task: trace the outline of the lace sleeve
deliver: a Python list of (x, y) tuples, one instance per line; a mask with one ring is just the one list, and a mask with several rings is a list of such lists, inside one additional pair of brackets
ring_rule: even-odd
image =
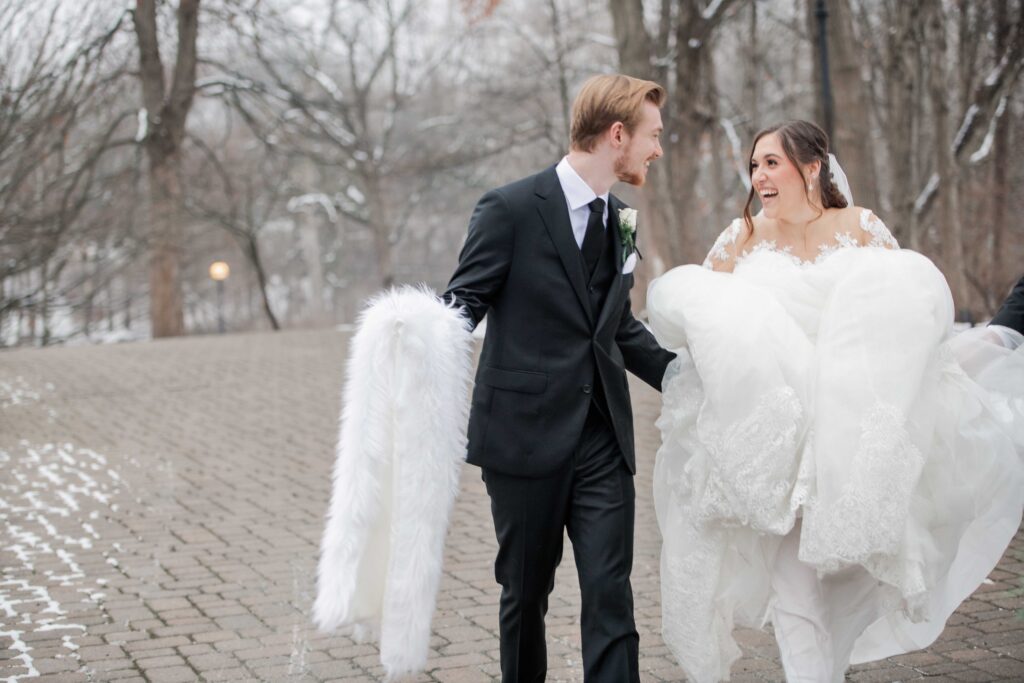
[(900, 247), (897, 241), (883, 222), (874, 213), (867, 209), (862, 209), (860, 217), (860, 227), (864, 234), (861, 238), (865, 240), (865, 246), (874, 247), (879, 247), (891, 249), (899, 249)]
[(743, 227), (743, 221), (737, 218), (719, 235), (710, 251), (702, 264), (706, 269), (731, 271), (735, 263), (737, 240)]

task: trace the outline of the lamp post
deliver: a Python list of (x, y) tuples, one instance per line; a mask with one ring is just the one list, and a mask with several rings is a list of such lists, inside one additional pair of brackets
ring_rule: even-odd
[(828, 50), (827, 24), (828, 12), (825, 0), (817, 0), (815, 15), (819, 24), (819, 48), (822, 89), (822, 94), (824, 119), (824, 126), (834, 152), (833, 106), (831, 90)]
[(225, 323), (223, 310), (224, 286), (224, 281), (229, 277), (230, 269), (227, 263), (223, 261), (214, 261), (209, 268), (209, 276), (216, 282), (217, 296), (218, 326), (219, 333), (223, 334), (225, 331)]

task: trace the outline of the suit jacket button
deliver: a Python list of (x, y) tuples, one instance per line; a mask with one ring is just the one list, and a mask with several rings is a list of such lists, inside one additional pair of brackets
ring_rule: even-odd
[(591, 394), (592, 392), (592, 387), (590, 384), (587, 384), (583, 385), (582, 390), (584, 394)]

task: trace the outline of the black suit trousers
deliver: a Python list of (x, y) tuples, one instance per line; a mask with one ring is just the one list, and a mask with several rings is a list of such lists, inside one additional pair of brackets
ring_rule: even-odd
[(484, 468), (483, 477), (490, 499), (499, 548), (494, 574), (502, 589), (500, 605), (500, 650), (503, 683), (544, 682), (547, 665), (544, 621), (557, 567), (562, 557), (563, 529), (568, 531), (576, 562), (582, 601), (581, 625), (584, 674), (586, 683), (638, 683), (638, 638), (633, 616), (633, 600), (630, 577), (632, 567), (635, 506), (634, 480), (611, 428), (593, 403), (571, 461), (552, 475), (539, 478), (517, 477)]

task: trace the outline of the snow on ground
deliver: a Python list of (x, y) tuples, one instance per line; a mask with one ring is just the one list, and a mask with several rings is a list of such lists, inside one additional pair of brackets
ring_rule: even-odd
[[(75, 638), (85, 633), (86, 626), (76, 623), (67, 606), (71, 594), (75, 602), (101, 604), (104, 597), (102, 585), (88, 580), (76, 557), (79, 551), (91, 549), (100, 538), (94, 523), (106, 513), (116, 513), (118, 507), (111, 500), (124, 486), (120, 476), (100, 453), (68, 443), (33, 444), (22, 439), (13, 450), (0, 450), (0, 472), (5, 473), (0, 483), (0, 555), (3, 566), (0, 584), (0, 647), (18, 652), (12, 659), (20, 663), (24, 671), (8, 677), (7, 682), (39, 676), (33, 660), (33, 639), (25, 635), (57, 631), (68, 657), (77, 660)], [(0, 403), (6, 410), (13, 400), (38, 400), (40, 395), (23, 384), (12, 387), (3, 383)]]

